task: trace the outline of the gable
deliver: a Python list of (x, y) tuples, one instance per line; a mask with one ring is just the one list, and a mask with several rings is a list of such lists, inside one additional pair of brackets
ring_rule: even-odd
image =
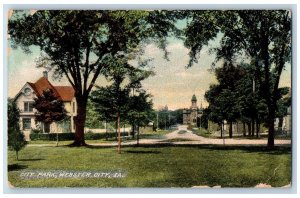
[[(32, 99), (36, 96), (38, 97), (42, 95), (44, 90), (52, 89), (57, 97), (64, 102), (69, 102), (74, 98), (75, 92), (72, 86), (54, 86), (49, 82), (47, 78), (43, 77), (42, 77), (35, 82), (36, 83), (27, 82), (15, 97), (14, 100), (15, 102), (19, 97), (20, 95), (24, 95), (24, 96)], [(28, 92), (28, 88), (30, 88), (32, 94), (30, 96), (26, 96), (25, 92), (26, 88)]]
[[(36, 95), (36, 91), (34, 87), (33, 88), (32, 83), (28, 83), (29, 82), (25, 83), (25, 84), (14, 98), (13, 100), (15, 101), (19, 99), (18, 98), (21, 96), (23, 96), (27, 99), (30, 99), (34, 100), (33, 99)], [(26, 90), (29, 89), (30, 89), (30, 93), (29, 94)], [(26, 91), (26, 93), (24, 92)]]

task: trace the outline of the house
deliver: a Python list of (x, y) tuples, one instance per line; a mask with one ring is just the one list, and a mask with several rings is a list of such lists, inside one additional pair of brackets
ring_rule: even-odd
[[(20, 110), (20, 129), (25, 133), (29, 133), (33, 129), (41, 129), (44, 133), (48, 133), (75, 132), (74, 118), (76, 117), (76, 100), (74, 96), (74, 91), (73, 87), (69, 86), (55, 86), (50, 83), (48, 79), (48, 74), (45, 70), (42, 77), (33, 83), (29, 82), (25, 83), (25, 84), (15, 97), (14, 100), (16, 102), (17, 106)], [(47, 124), (38, 122), (35, 121), (35, 109), (33, 108), (34, 98), (42, 95), (44, 90), (52, 89), (58, 98), (62, 100), (64, 105), (67, 112), (68, 118), (62, 122), (58, 123)]]

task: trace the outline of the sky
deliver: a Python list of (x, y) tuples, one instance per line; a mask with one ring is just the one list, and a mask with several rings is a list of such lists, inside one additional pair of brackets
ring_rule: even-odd
[[(204, 98), (205, 91), (207, 91), (210, 85), (217, 83), (213, 72), (210, 72), (211, 64), (214, 60), (214, 55), (208, 53), (208, 47), (205, 47), (201, 52), (199, 61), (190, 68), (186, 68), (189, 60), (188, 54), (189, 50), (185, 48), (182, 41), (177, 39), (170, 39), (167, 48), (170, 53), (169, 56), (169, 61), (163, 58), (164, 53), (153, 44), (146, 45), (144, 56), (154, 60), (150, 63), (156, 75), (150, 77), (142, 83), (145, 90), (147, 90), (153, 97), (154, 108), (156, 109), (167, 105), (169, 109), (190, 108), (192, 95), (195, 94), (198, 100), (198, 105), (202, 104), (204, 107), (208, 105)], [(32, 53), (30, 54), (25, 54), (20, 48), (16, 49), (13, 49), (8, 46), (8, 96), (13, 97), (19, 92), (26, 82), (34, 82), (42, 76), (43, 68), (36, 68), (35, 60), (39, 57), (40, 53), (39, 48), (35, 47), (31, 47)], [(291, 66), (289, 63), (283, 72), (281, 77), (280, 86), (291, 86)], [(63, 78), (59, 81), (52, 78), (50, 72), (49, 77), (50, 82), (54, 85), (70, 85), (66, 78)], [(105, 84), (105, 79), (101, 76), (95, 84), (101, 85)], [(209, 46), (214, 46), (218, 43), (218, 39), (215, 41), (211, 41)], [(217, 66), (221, 65), (220, 61)]]

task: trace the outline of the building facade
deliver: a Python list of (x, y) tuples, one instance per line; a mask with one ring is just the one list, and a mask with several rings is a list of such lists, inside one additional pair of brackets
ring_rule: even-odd
[(191, 105), (190, 108), (187, 108), (183, 109), (183, 124), (188, 125), (197, 125), (197, 120), (199, 116), (200, 118), (201, 112), (201, 108), (198, 108), (197, 103), (197, 99), (195, 95), (195, 93), (192, 97), (191, 101)]
[[(14, 100), (17, 106), (20, 110), (20, 129), (25, 133), (29, 133), (33, 129), (39, 129), (46, 133), (75, 132), (74, 118), (76, 117), (76, 100), (74, 96), (74, 91), (73, 87), (69, 86), (53, 86), (49, 81), (47, 72), (44, 72), (42, 77), (33, 83), (29, 82), (25, 83), (25, 84), (15, 97)], [(62, 122), (58, 123), (47, 124), (35, 121), (35, 114), (36, 110), (33, 108), (34, 98), (41, 96), (45, 90), (49, 90), (47, 89), (52, 89), (57, 97), (62, 100), (64, 105), (67, 112), (68, 118)]]

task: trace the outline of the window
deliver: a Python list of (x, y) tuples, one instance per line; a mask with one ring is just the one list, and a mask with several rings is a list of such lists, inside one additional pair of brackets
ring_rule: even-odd
[(24, 102), (24, 112), (33, 112), (33, 102)]
[(31, 89), (27, 87), (27, 88), (24, 89), (24, 93), (27, 97), (28, 96), (31, 94)]
[(23, 118), (22, 120), (23, 126), (23, 130), (31, 129), (31, 119), (29, 118)]

